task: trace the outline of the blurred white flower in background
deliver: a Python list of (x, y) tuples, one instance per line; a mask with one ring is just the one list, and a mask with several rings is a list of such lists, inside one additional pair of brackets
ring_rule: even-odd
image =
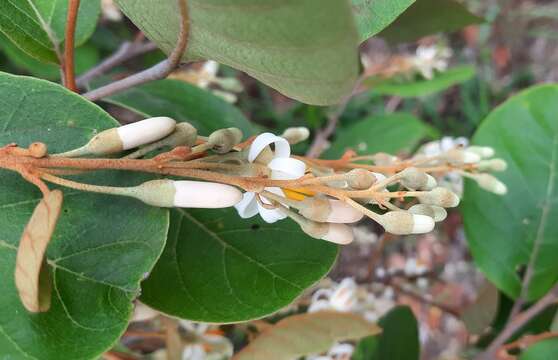
[(233, 345), (229, 339), (222, 334), (217, 325), (212, 325), (204, 323), (198, 323), (184, 320), (180, 320), (179, 324), (193, 339), (191, 342), (186, 344), (182, 353), (182, 360), (218, 360), (231, 358), (233, 354)]
[(416, 55), (412, 58), (412, 62), (415, 69), (417, 71), (426, 79), (433, 79), (435, 71), (441, 72), (445, 71), (448, 67), (449, 60), (453, 54), (450, 48), (438, 45), (420, 45), (416, 51)]
[(101, 7), (102, 17), (107, 20), (115, 22), (120, 22), (123, 18), (123, 16), (121, 12), (116, 5), (115, 5), (113, 0), (102, 0), (101, 3)]

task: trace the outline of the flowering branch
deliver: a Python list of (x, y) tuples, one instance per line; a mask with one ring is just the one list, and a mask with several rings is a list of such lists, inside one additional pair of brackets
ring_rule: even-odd
[(152, 81), (163, 79), (169, 75), (180, 63), (183, 54), (186, 49), (188, 41), (190, 26), (189, 16), (188, 11), (187, 0), (177, 0), (181, 19), (177, 43), (175, 47), (167, 59), (157, 64), (152, 67), (123, 79), (85, 93), (83, 96), (92, 102), (136, 86)]

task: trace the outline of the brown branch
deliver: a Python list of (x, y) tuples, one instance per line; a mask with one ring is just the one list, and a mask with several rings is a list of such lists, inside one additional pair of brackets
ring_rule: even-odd
[(526, 310), (518, 314), (506, 325), (502, 331), (492, 342), (485, 351), (476, 358), (478, 360), (483, 360), (494, 359), (500, 349), (510, 337), (511, 337), (532, 319), (543, 311), (548, 307), (558, 302), (558, 283), (542, 298), (532, 306)]
[(546, 332), (541, 334), (533, 335), (527, 335), (515, 341), (509, 343), (503, 346), (502, 346), (501, 350), (508, 352), (515, 349), (524, 349), (536, 343), (547, 339), (554, 338), (558, 337), (558, 332)]
[(187, 46), (189, 36), (190, 24), (187, 4), (187, 0), (177, 0), (181, 16), (180, 31), (178, 37), (177, 44), (167, 59), (145, 70), (125, 78), (94, 90), (90, 91), (83, 95), (86, 98), (91, 101), (97, 100), (145, 83), (166, 78), (180, 63), (183, 54)]
[(80, 1), (81, 0), (69, 0), (65, 33), (65, 42), (63, 66), (64, 74), (64, 86), (77, 93), (77, 88), (75, 78), (74, 59), (75, 37), (75, 32)]

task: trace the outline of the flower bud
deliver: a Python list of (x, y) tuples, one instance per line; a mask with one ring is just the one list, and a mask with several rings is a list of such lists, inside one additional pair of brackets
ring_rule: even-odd
[(507, 188), (505, 184), (500, 181), (495, 177), (489, 174), (476, 174), (472, 177), (477, 183), (480, 187), (490, 192), (500, 195), (505, 195), (507, 192)]
[(224, 208), (233, 206), (239, 202), (242, 198), (242, 194), (239, 190), (232, 186), (218, 183), (194, 181), (178, 181), (163, 179), (165, 180), (155, 180), (146, 182), (136, 187), (129, 188), (127, 195), (138, 199), (149, 205), (160, 207), (203, 208)]
[(373, 155), (373, 160), (375, 165), (380, 166), (389, 166), (394, 164), (398, 159), (397, 157), (386, 153), (381, 152)]
[(398, 235), (419, 234), (430, 232), (435, 227), (434, 219), (428, 216), (415, 214), (405, 211), (390, 211), (380, 216), (379, 222), (384, 228), (386, 232)]
[(304, 127), (290, 127), (285, 130), (281, 136), (282, 137), (286, 139), (291, 145), (297, 144), (306, 140), (309, 138), (310, 132), (308, 128)]
[(457, 165), (474, 163), (478, 163), (481, 159), (481, 156), (474, 152), (469, 151), (458, 148), (453, 149), (448, 151), (444, 154), (442, 156), (445, 160), (452, 164)]
[(353, 223), (359, 221), (364, 215), (359, 211), (342, 201), (323, 197), (307, 197), (300, 202), (299, 213), (308, 219), (319, 222), (342, 223)]
[(447, 216), (447, 211), (443, 208), (438, 206), (432, 205), (420, 204), (416, 204), (409, 208), (408, 211), (413, 214), (421, 215), (425, 215), (434, 219), (435, 222), (439, 222), (444, 220)]
[(458, 206), (460, 199), (456, 194), (449, 190), (445, 188), (441, 187), (437, 187), (432, 190), (421, 195), (417, 196), (419, 200), (422, 204), (439, 206), (445, 208), (450, 208)]
[(354, 239), (354, 235), (351, 227), (344, 224), (322, 223), (308, 220), (301, 223), (299, 222), (303, 231), (310, 236), (317, 239), (322, 239), (334, 243), (343, 245), (351, 243)]
[(47, 148), (46, 144), (39, 142), (35, 142), (31, 144), (30, 144), (28, 148), (29, 153), (32, 157), (37, 158), (41, 158), (46, 156), (47, 154)]
[(241, 130), (237, 128), (229, 128), (225, 129), (222, 129), (215, 131), (211, 134), (208, 139), (208, 145), (211, 145), (213, 150), (218, 153), (224, 154), (232, 150), (232, 148), (241, 142), (243, 135)]
[(167, 136), (175, 129), (176, 123), (173, 119), (166, 117), (154, 117), (119, 127), (106, 130), (101, 132), (95, 136), (83, 147), (86, 153), (96, 155), (103, 155), (116, 153), (134, 148), (154, 142)]
[(414, 167), (411, 167), (404, 170), (400, 173), (401, 178), (400, 183), (408, 189), (413, 190), (430, 190), (436, 187), (437, 183), (435, 179), (430, 175)]
[(163, 146), (168, 146), (172, 147), (181, 146), (192, 146), (196, 143), (197, 137), (197, 129), (193, 127), (190, 123), (185, 122), (181, 122), (176, 125), (174, 132), (161, 141), (163, 141)]
[(501, 172), (506, 170), (507, 169), (507, 165), (506, 161), (502, 159), (496, 158), (497, 159), (484, 160), (479, 162), (477, 168), (480, 171), (497, 172)]
[(466, 150), (467, 152), (471, 152), (476, 154), (478, 155), (482, 158), (489, 158), (495, 155), (495, 153), (494, 149), (490, 147), (480, 146), (469, 146)]
[(362, 169), (353, 169), (346, 174), (347, 178), (348, 185), (353, 189), (358, 190), (365, 190), (370, 188), (377, 180), (376, 176), (372, 172)]

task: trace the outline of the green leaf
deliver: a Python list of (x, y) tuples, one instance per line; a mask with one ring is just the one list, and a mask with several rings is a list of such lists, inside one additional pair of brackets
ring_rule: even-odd
[(166, 247), (161, 258), (148, 279), (142, 283), (142, 301), (151, 307), (173, 316), (197, 321), (225, 323), (236, 322), (263, 317), (288, 305), (306, 289), (327, 274), (336, 259), (337, 246), (327, 242), (310, 238), (300, 231), (297, 225), (289, 220), (274, 224), (265, 224), (258, 216), (250, 219), (241, 219), (234, 209), (210, 210), (181, 210), (171, 211), (171, 226)]
[[(0, 346), (0, 358), (7, 359), (35, 358), (40, 359), (95, 359), (116, 341), (127, 326), (132, 308), (131, 301), (138, 293), (140, 280), (151, 270), (163, 249), (168, 227), (168, 211), (145, 206), (136, 201), (64, 189), (64, 202), (59, 221), (47, 251), (48, 262), (51, 269), (53, 288), (52, 306), (47, 313), (30, 314), (23, 308), (14, 285), (14, 274), (16, 251), (22, 231), (41, 195), (37, 189), (12, 172), (0, 169), (0, 272)], [(26, 146), (35, 141), (44, 141), (52, 152), (67, 150), (86, 143), (96, 131), (116, 126), (116, 122), (100, 108), (58, 85), (46, 81), (0, 73), (0, 95), (2, 106), (0, 112), (0, 146), (13, 142)], [(104, 172), (97, 175), (83, 175), (82, 181), (119, 185), (139, 183), (142, 178), (121, 173)]]
[(352, 358), (354, 360), (386, 360), (390, 359), (405, 360), (418, 360), (420, 356), (420, 347), (417, 321), (409, 307), (404, 306), (400, 306), (393, 309), (379, 320), (379, 324), (383, 332), (375, 337), (368, 337), (360, 341)]
[(337, 312), (317, 312), (291, 316), (280, 321), (275, 325), (263, 331), (258, 337), (239, 353), (235, 356), (235, 360), (255, 360), (259, 359), (274, 360), (284, 360), (297, 359), (303, 356), (325, 352), (337, 342), (342, 341), (359, 339), (365, 336), (377, 334), (381, 331), (379, 327), (354, 314)]
[(456, 1), (452, 0), (418, 0), (413, 4), (406, 11), (378, 35), (392, 43), (409, 42), (425, 36), (441, 32), (452, 32), (469, 25), (483, 23), (483, 19), (471, 13), (467, 8)]
[(519, 359), (522, 360), (548, 360), (555, 359), (558, 352), (558, 339), (553, 338), (551, 339), (547, 339), (534, 344), (527, 348), (521, 355)]
[[(0, 2), (0, 31), (18, 47), (27, 54), (41, 61), (55, 63), (59, 62), (55, 51), (60, 51), (60, 44), (64, 42), (68, 0), (9, 0)], [(100, 0), (88, 0), (80, 3), (75, 34), (75, 42), (78, 46), (85, 42), (95, 29), (100, 12)]]
[(355, 151), (360, 155), (371, 154), (378, 152), (384, 152), (394, 154), (403, 151), (409, 151), (416, 147), (422, 139), (435, 136), (436, 131), (413, 116), (405, 113), (395, 113), (393, 114), (370, 117), (344, 129), (339, 130), (335, 140), (330, 148), (325, 154), (325, 158), (339, 158), (346, 150), (351, 149)]
[(434, 78), (430, 79), (423, 79), (414, 81), (393, 79), (384, 80), (376, 78), (369, 78), (364, 81), (365, 85), (371, 88), (374, 93), (385, 95), (397, 96), (406, 98), (409, 97), (420, 97), (443, 91), (453, 86), (464, 82), (472, 78), (475, 74), (475, 68), (472, 66), (458, 66), (441, 73), (436, 73)]
[(187, 121), (197, 128), (200, 135), (208, 135), (213, 131), (223, 128), (232, 127), (239, 127), (247, 136), (255, 133), (251, 124), (241, 111), (229, 103), (208, 91), (180, 80), (161, 80), (142, 85), (125, 91), (113, 96), (103, 99), (111, 103), (122, 106), (148, 117), (159, 116), (168, 116), (180, 121)]
[[(296, 1), (270, 0), (206, 0), (202, 1), (189, 1), (191, 31), (185, 60), (211, 59), (245, 72), (286, 95), (303, 102), (319, 105), (327, 105), (339, 102), (345, 95), (351, 92), (358, 73), (358, 37), (349, 1), (300, 0)], [(170, 52), (175, 45), (179, 31), (179, 13), (176, 0), (116, 0), (122, 10), (138, 27), (166, 53)]]
[(352, 6), (361, 42), (366, 40), (374, 35), (378, 33), (389, 25), (411, 5), (417, 0), (352, 0)]
[(546, 85), (534, 87), (510, 99), (489, 114), (474, 136), (473, 143), (494, 147), (497, 157), (503, 158), (508, 164), (508, 170), (497, 177), (508, 186), (508, 195), (498, 196), (482, 190), (473, 182), (466, 182), (465, 196), (462, 207), (467, 238), (474, 260), (490, 281), (510, 297), (516, 297), (520, 294), (521, 280), (517, 272), (521, 267), (531, 263), (534, 271), (527, 294), (528, 301), (542, 297), (558, 280), (558, 264), (555, 258), (555, 253), (558, 246), (558, 223), (554, 220), (558, 215), (558, 204), (555, 200), (558, 181), (556, 174), (558, 163), (558, 123), (555, 118), (558, 113), (558, 85)]

